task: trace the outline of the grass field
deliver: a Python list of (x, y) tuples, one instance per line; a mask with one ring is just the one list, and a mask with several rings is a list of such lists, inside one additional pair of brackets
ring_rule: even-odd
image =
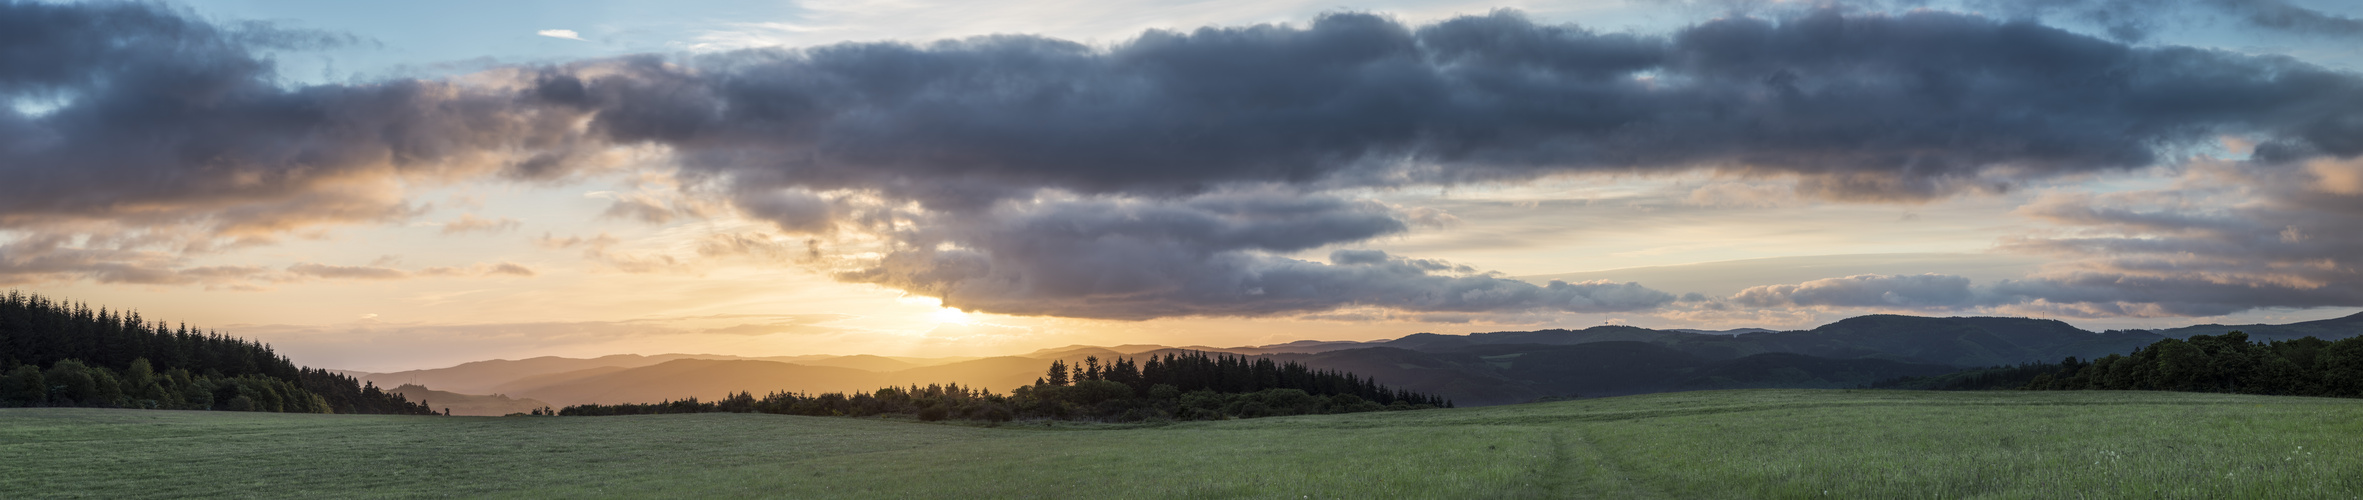
[(1014, 425), (992, 428), (883, 420), (725, 414), (606, 417), (400, 417), (74, 409), (0, 409), (0, 498), (258, 496), (274, 497), (591, 496), (1266, 498), (2120, 498), (2363, 498), (2363, 400), (2130, 392), (1971, 392), (1752, 390), (1679, 393), (1499, 407), (1184, 423), (1160, 426)]

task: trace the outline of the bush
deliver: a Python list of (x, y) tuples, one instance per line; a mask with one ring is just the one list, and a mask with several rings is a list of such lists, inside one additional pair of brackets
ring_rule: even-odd
[(46, 380), (40, 369), (32, 365), (21, 365), (0, 379), (0, 403), (9, 406), (37, 406), (49, 400)]
[(1154, 399), (1168, 401), (1178, 400), (1182, 393), (1176, 386), (1168, 384), (1156, 384), (1149, 389), (1148, 396)]
[(1074, 383), (1070, 388), (1068, 395), (1070, 401), (1079, 405), (1090, 406), (1098, 404), (1105, 401), (1131, 399), (1135, 394), (1131, 387), (1118, 382), (1103, 380), (1086, 380)]
[(77, 361), (68, 359), (56, 362), (44, 376), (48, 385), (55, 390), (49, 395), (53, 401), (65, 405), (77, 405), (97, 399), (98, 395), (97, 383), (85, 366)]

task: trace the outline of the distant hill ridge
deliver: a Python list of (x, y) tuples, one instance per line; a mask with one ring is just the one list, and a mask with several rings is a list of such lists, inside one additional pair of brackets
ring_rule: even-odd
[(507, 394), (560, 404), (645, 402), (686, 397), (717, 398), (730, 393), (865, 391), (879, 387), (950, 382), (999, 390), (1030, 384), (1052, 360), (1138, 358), (1190, 351), (1222, 352), (1300, 362), (1312, 367), (1356, 372), (1405, 389), (1441, 395), (1465, 405), (1518, 403), (1544, 397), (1601, 396), (1696, 389), (1758, 387), (1819, 388), (1853, 387), (1894, 377), (1931, 375), (1959, 368), (2055, 362), (2070, 356), (2086, 359), (2126, 353), (2165, 338), (2244, 330), (2257, 340), (2284, 340), (2307, 336), (2336, 340), (2363, 334), (2363, 315), (2282, 325), (2202, 325), (2172, 329), (2092, 332), (2056, 320), (2002, 317), (1934, 317), (1868, 314), (1805, 330), (1664, 330), (1618, 325), (1571, 330), (1508, 331), (1453, 335), (1419, 333), (1383, 341), (1303, 341), (1247, 347), (1124, 345), (1109, 347), (1081, 345), (1044, 349), (1022, 355), (981, 358), (901, 358), (878, 356), (791, 356), (756, 358), (720, 355), (621, 355), (587, 359), (548, 357), (473, 362), (445, 368), (362, 376), (385, 387), (415, 382), (439, 390), (471, 394)]
[(529, 413), (536, 409), (549, 408), (555, 410), (553, 406), (537, 400), (513, 398), (501, 394), (487, 395), (469, 395), (429, 389), (421, 386), (405, 384), (387, 391), (438, 409), (447, 409), (454, 415), (483, 416), (498, 416), (516, 413)]
[(2252, 341), (2291, 340), (2311, 336), (2325, 340), (2338, 340), (2363, 334), (2363, 313), (2344, 317), (2277, 325), (2260, 324), (2240, 325), (2224, 325), (2208, 324), (2152, 331), (2152, 333), (2169, 337), (2186, 339), (2195, 335), (2219, 335), (2232, 331), (2240, 331), (2247, 334)]

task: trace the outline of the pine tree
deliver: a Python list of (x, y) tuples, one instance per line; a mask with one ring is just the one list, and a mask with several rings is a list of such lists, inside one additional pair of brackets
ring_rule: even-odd
[(1047, 374), (1049, 385), (1056, 386), (1066, 386), (1071, 382), (1067, 365), (1062, 361), (1054, 360)]

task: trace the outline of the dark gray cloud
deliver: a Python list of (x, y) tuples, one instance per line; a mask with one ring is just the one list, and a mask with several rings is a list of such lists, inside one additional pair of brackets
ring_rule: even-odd
[[(890, 236), (895, 248), (840, 277), (944, 297), (954, 306), (1002, 313), (1110, 317), (1281, 314), (1363, 304), (1427, 311), (1544, 309), (1633, 310), (1672, 300), (1656, 292), (1591, 302), (1549, 294), (1581, 286), (1520, 288), (1492, 278), (1343, 253), (1325, 265), (1279, 255), (1400, 233), (1408, 216), (1319, 195), (1328, 188), (1520, 178), (1559, 172), (1719, 171), (1798, 178), (1805, 194), (1838, 199), (1907, 200), (1994, 190), (2049, 176), (2130, 170), (2179, 160), (2176, 152), (2230, 133), (2257, 136), (2302, 156), (2361, 154), (2357, 77), (2286, 60), (2175, 47), (2136, 47), (2025, 22), (1938, 12), (1851, 15), (1825, 8), (1783, 19), (1721, 18), (1656, 37), (1535, 24), (1508, 12), (1413, 27), (1361, 13), (1328, 15), (1302, 27), (1270, 25), (1153, 33), (1105, 48), (1028, 36), (996, 36), (922, 44), (884, 43), (734, 52), (675, 61), (639, 58), (545, 68), (532, 95), (594, 116), (592, 129), (609, 142), (666, 145), (678, 152), (689, 176), (725, 185), (738, 209), (794, 232), (822, 233), (845, 223)], [(1955, 299), (1932, 291), (1862, 296), (1808, 287), (1805, 302), (1936, 306)], [(1299, 204), (1217, 209), (1208, 200), (1235, 200), (1236, 189), (1289, 191), (1262, 198)], [(851, 192), (919, 206), (913, 213), (865, 211), (831, 192)]]
[(2100, 195), (2056, 195), (2022, 208), (2020, 213), (2072, 230), (2064, 235), (2019, 238), (2005, 243), (2005, 249), (2050, 255), (2063, 260), (2030, 280), (1995, 285), (1997, 293), (2042, 300), (2088, 315), (2218, 315), (2258, 308), (2285, 307), (2363, 306), (2363, 272), (2358, 272), (2356, 255), (2363, 255), (2363, 159), (2313, 159), (2288, 163), (2262, 158), (2244, 161), (2212, 161), (2193, 166), (2174, 187)]
[[(313, 277), (384, 278), (400, 274), (304, 263), (283, 268), (191, 266), (189, 256), (269, 243), (285, 233), (333, 225), (400, 221), (420, 216), (429, 207), (406, 199), (405, 189), (488, 177), (529, 178), (565, 175), (561, 169), (533, 170), (511, 155), (529, 150), (543, 159), (573, 155), (570, 117), (563, 108), (524, 109), (514, 91), (451, 82), (403, 80), (355, 84), (291, 85), (280, 79), (266, 53), (350, 43), (347, 36), (281, 29), (258, 23), (215, 24), (156, 4), (120, 2), (52, 3), (0, 1), (0, 228), (18, 240), (0, 248), (0, 282), (82, 281), (246, 287)], [(516, 222), (466, 217), (445, 227), (446, 232), (511, 229)]]
[(2052, 18), (2085, 22), (2098, 26), (2115, 38), (2136, 41), (2148, 38), (2156, 31), (2174, 24), (2205, 20), (2226, 19), (2246, 28), (2306, 35), (2319, 35), (2346, 38), (2363, 38), (2363, 19), (2325, 12), (2293, 4), (2285, 0), (1966, 0), (1965, 5), (1989, 9), (2013, 17)]
[(1906, 276), (1870, 275), (1750, 288), (1729, 298), (1733, 303), (1764, 308), (1788, 305), (1957, 311), (1975, 309), (2044, 316), (2115, 317), (2219, 316), (2261, 308), (2363, 307), (2363, 274), (2355, 257), (2363, 252), (2363, 160), (2316, 159), (2296, 164), (2263, 160), (2201, 162), (2190, 167), (2173, 187), (2106, 194), (2054, 194), (2021, 208), (2019, 213), (2065, 230), (2005, 240), (2002, 250), (2049, 257), (2055, 261), (2028, 276), (1973, 285), (1966, 277), (1937, 275)]
[(2115, 255), (2031, 277), (1976, 285), (1963, 277), (1947, 275), (1862, 275), (1749, 288), (1728, 298), (1727, 303), (1758, 308), (1809, 307), (1943, 312), (1978, 311), (2047, 316), (2090, 317), (2197, 317), (2227, 315), (2258, 308), (2354, 307), (2363, 304), (2363, 294), (2352, 280), (2342, 283), (2316, 284), (2256, 273), (2227, 272), (2222, 266), (2192, 265), (2187, 262), (2152, 262), (2150, 269), (2128, 269), (2113, 267), (2140, 259)]
[(1385, 207), (1326, 196), (1270, 191), (1212, 193), (1175, 201), (1088, 199), (1005, 206), (987, 213), (946, 212), (896, 235), (894, 250), (840, 279), (884, 285), (943, 298), (947, 306), (1001, 313), (1127, 319), (1173, 316), (1246, 316), (1312, 312), (1357, 305), (1440, 312), (1552, 310), (1586, 312), (1633, 311), (1672, 302), (1673, 296), (1630, 283), (1553, 283), (1540, 287), (1436, 260), (1403, 258), (1365, 250), (1338, 250), (1326, 264), (1274, 255), (1370, 239), (1407, 230), (1405, 223)]
[[(599, 147), (658, 146), (679, 163), (684, 196), (716, 198), (785, 232), (819, 236), (851, 231), (884, 248), (829, 261), (818, 242), (795, 248), (718, 241), (701, 251), (852, 263), (839, 277), (943, 297), (956, 307), (1007, 313), (1123, 318), (1301, 313), (1357, 305), (1443, 313), (1532, 310), (1632, 311), (1669, 303), (1674, 297), (1630, 283), (1524, 284), (1443, 262), (1347, 250), (1322, 263), (1287, 256), (1355, 245), (1451, 218), (1350, 200), (1337, 189), (1524, 179), (1567, 172), (1664, 173), (1706, 171), (1797, 179), (1802, 194), (1844, 200), (1923, 200), (2061, 176), (2151, 168), (2228, 134), (2257, 140), (2260, 160), (2286, 165), (2363, 156), (2363, 78), (2283, 58), (2121, 43), (2021, 21), (1926, 10), (1890, 14), (1837, 8), (1714, 19), (1663, 34), (1608, 33), (1532, 22), (1511, 11), (1415, 26), (1364, 13), (1327, 14), (1309, 23), (1152, 32), (1104, 47), (1018, 34), (921, 43), (859, 43), (674, 57), (640, 56), (496, 70), (469, 79), (296, 86), (278, 83), (258, 47), (298, 48), (334, 40), (260, 26), (214, 26), (153, 5), (7, 3), (0, 17), (0, 100), (59, 103), (52, 110), (0, 109), (0, 230), (126, 238), (173, 227), (184, 249), (208, 238), (263, 237), (301, 227), (416, 218), (402, 185), (488, 178), (555, 179), (591, 169)], [(1887, 278), (1800, 285), (1767, 302), (1936, 306), (1952, 284)], [(706, 214), (701, 205), (619, 194), (608, 215), (658, 223)], [(675, 268), (673, 257), (621, 255), (592, 242), (585, 254), (637, 272)], [(2282, 9), (2285, 26), (2336, 26), (2341, 19)], [(2212, 2), (2262, 13), (2287, 3)]]
[(403, 219), (419, 211), (403, 199), (397, 180), (429, 182), (491, 174), (531, 175), (511, 167), (502, 152), (520, 148), (562, 154), (570, 118), (562, 108), (519, 110), (513, 93), (443, 82), (413, 80), (303, 86), (284, 85), (260, 49), (303, 49), (337, 41), (339, 37), (252, 24), (215, 25), (151, 4), (105, 2), (69, 4), (8, 1), (0, 7), (0, 104), (0, 125), (9, 135), (0, 145), (0, 227), (23, 228), (93, 220), (145, 226), (185, 224), (212, 234), (266, 234), (310, 225)]
[(715, 54), (669, 64), (643, 57), (545, 69), (535, 93), (546, 102), (594, 114), (594, 130), (610, 141), (672, 145), (693, 170), (753, 186), (877, 190), (935, 208), (972, 209), (1049, 187), (1083, 193), (1188, 194), (1224, 184), (1270, 182), (1328, 186), (1521, 177), (1553, 172), (1713, 169), (1804, 178), (1813, 194), (1855, 199), (1919, 199), (1966, 190), (2002, 189), (2034, 177), (2137, 168), (2172, 159), (2171, 150), (2227, 133), (2260, 133), (2295, 148), (2340, 155), (2363, 153), (2355, 77), (2288, 60), (2174, 47), (2135, 47), (2034, 24), (1931, 11), (1848, 15), (1827, 8), (1780, 20), (1730, 17), (1656, 36), (1598, 33), (1574, 27), (1539, 25), (1508, 12), (1413, 27), (1368, 14), (1332, 14), (1303, 27), (1268, 25), (1147, 34), (1105, 49), (1040, 37), (996, 36), (925, 44), (879, 43)]

